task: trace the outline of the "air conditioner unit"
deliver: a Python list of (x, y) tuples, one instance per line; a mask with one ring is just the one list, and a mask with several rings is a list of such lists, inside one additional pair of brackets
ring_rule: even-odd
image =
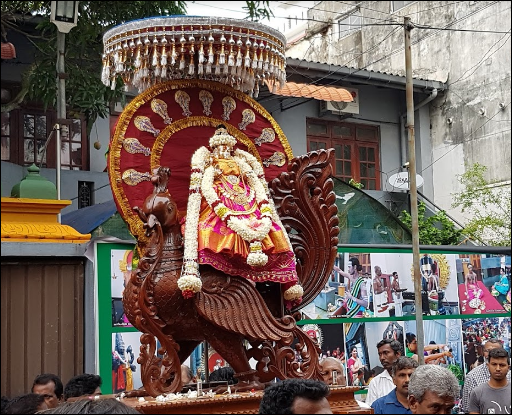
[(344, 88), (352, 94), (354, 101), (350, 102), (320, 101), (320, 112), (324, 113), (328, 111), (335, 114), (359, 114), (359, 96), (358, 89), (352, 88)]

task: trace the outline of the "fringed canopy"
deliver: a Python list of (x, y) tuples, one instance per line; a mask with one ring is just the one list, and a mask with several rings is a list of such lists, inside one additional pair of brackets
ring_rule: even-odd
[(204, 79), (224, 83), (252, 97), (258, 96), (260, 86), (266, 80), (273, 88), (276, 83), (282, 87), (286, 80), (285, 68), (286, 64), (285, 53), (286, 38), (278, 31), (259, 23), (226, 18), (187, 16), (174, 16), (143, 19), (120, 25), (106, 32), (103, 39), (104, 46), (102, 80), (105, 85), (115, 87), (116, 79), (120, 76), (127, 87), (136, 87), (140, 93), (154, 85), (168, 80), (183, 79)]

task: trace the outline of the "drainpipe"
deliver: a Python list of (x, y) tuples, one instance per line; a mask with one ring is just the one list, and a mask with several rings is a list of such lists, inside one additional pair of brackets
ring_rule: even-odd
[[(407, 153), (406, 142), (407, 140), (405, 132), (405, 123), (407, 112), (400, 114), (399, 118), (400, 120), (400, 148), (401, 162), (401, 166), (403, 166), (407, 163), (406, 157)], [(430, 96), (429, 96), (414, 107), (414, 111), (415, 111), (422, 107), (436, 98), (438, 94), (438, 91), (435, 87), (431, 92)]]

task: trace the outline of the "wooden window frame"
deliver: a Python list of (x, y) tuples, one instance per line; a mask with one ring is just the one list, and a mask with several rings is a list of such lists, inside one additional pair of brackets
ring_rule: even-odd
[[(5, 135), (9, 137), (9, 159), (4, 161), (23, 166), (28, 166), (32, 164), (32, 161), (25, 162), (24, 135), (24, 117), (28, 115), (41, 116), (46, 117), (46, 141), (51, 134), (57, 119), (56, 111), (52, 110), (45, 111), (38, 106), (31, 103), (21, 108), (9, 111), (9, 135)], [(81, 144), (80, 150), (81, 164), (71, 165), (70, 167), (74, 170), (89, 171), (89, 146), (86, 128), (86, 121), (84, 116), (74, 119), (80, 119), (81, 124), (80, 141), (74, 141)], [(48, 143), (46, 151), (46, 162), (41, 164), (41, 160), (37, 159), (37, 166), (52, 168), (56, 168), (56, 153), (55, 138), (53, 135)], [(11, 94), (17, 93), (17, 85), (3, 85), (2, 88), (11, 90)], [(70, 169), (66, 165), (60, 167), (65, 170)]]
[[(352, 146), (351, 169), (351, 178), (358, 182), (363, 182), (365, 185), (364, 189), (371, 190), (381, 190), (380, 147), (380, 127), (372, 125), (319, 120), (308, 117), (306, 121), (307, 125), (306, 130), (309, 131), (310, 124), (322, 124), (327, 126), (327, 134), (323, 135), (313, 134), (307, 134), (307, 150), (312, 152), (312, 143), (317, 142), (325, 143), (327, 148), (335, 148), (336, 144), (343, 145), (348, 145)], [(374, 165), (375, 171), (375, 177), (361, 176), (361, 164), (365, 162), (360, 160), (360, 148), (372, 148), (375, 152), (375, 161), (370, 163)], [(339, 136), (335, 136), (333, 132), (333, 127), (341, 127), (350, 131), (349, 135)], [(338, 177), (347, 182), (347, 178), (338, 173), (336, 169), (336, 160), (333, 166), (333, 176)], [(368, 179), (375, 180), (375, 189), (371, 189), (366, 185)], [(360, 131), (363, 129), (370, 131), (370, 136), (361, 137)], [(373, 137), (371, 135), (373, 130)]]

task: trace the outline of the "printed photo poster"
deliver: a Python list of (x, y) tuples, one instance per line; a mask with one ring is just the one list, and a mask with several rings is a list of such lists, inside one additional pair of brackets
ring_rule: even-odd
[[(414, 266), (412, 253), (375, 253), (371, 255), (375, 317), (386, 317), (393, 316), (398, 317), (416, 315), (414, 280)], [(435, 253), (431, 254), (422, 253), (420, 257), (420, 270), (422, 277), (422, 315), (446, 315), (459, 314), (459, 305), (457, 285), (456, 262), (458, 255), (454, 254)]]
[[(424, 339), (424, 360), (426, 364), (437, 364), (446, 367), (452, 371), (461, 383), (464, 377), (464, 355), (462, 329), (462, 324), (460, 319), (437, 319), (423, 321)], [(416, 329), (416, 321), (411, 320), (403, 322), (404, 326), (406, 342), (406, 356), (411, 357), (417, 356)]]
[(385, 339), (396, 340), (404, 347), (405, 332), (404, 329), (404, 322), (392, 321), (380, 321), (378, 322), (369, 322), (365, 323), (366, 329), (366, 341), (368, 345), (369, 378), (371, 378), (380, 374), (384, 369), (381, 364), (378, 354), (377, 345), (380, 341)]
[(129, 391), (140, 388), (142, 385), (140, 367), (137, 361), (141, 345), (140, 338), (141, 332), (134, 332), (112, 333), (112, 366), (111, 370), (112, 376), (112, 394)]
[(511, 349), (511, 317), (477, 317), (479, 318), (463, 319), (462, 322), (463, 344), (464, 351), (465, 371), (468, 372), (477, 366), (484, 363), (483, 345), (490, 339), (499, 339), (509, 354)]
[(132, 270), (133, 250), (131, 246), (127, 246), (127, 249), (112, 249), (110, 253), (111, 257), (111, 290), (112, 312), (112, 326), (116, 327), (120, 326), (125, 327), (132, 327), (131, 323), (129, 322), (124, 313), (122, 298), (124, 289), (130, 278)]
[(208, 358), (208, 373), (212, 373), (212, 372), (221, 368), (229, 366), (229, 365), (221, 355), (217, 352), (210, 346), (209, 345)]
[(366, 386), (371, 376), (371, 368), (380, 363), (378, 360), (375, 362), (370, 362), (370, 357), (367, 338), (367, 331), (366, 326), (370, 323), (359, 322), (343, 323), (345, 334), (345, 347), (347, 359), (347, 386), (358, 386), (362, 388)]
[(371, 296), (372, 284), (369, 271), (369, 260), (370, 254), (364, 253), (346, 253), (338, 252), (333, 269), (325, 286), (313, 302), (301, 310), (304, 319), (349, 318), (354, 318), (369, 317), (372, 315), (371, 304)]
[[(306, 324), (301, 327), (304, 332), (317, 341), (321, 349), (320, 356), (322, 365), (324, 370), (331, 372), (325, 381), (329, 384), (335, 384), (343, 386), (347, 385), (345, 344), (343, 328), (343, 324)], [(301, 358), (300, 353), (296, 351), (296, 360), (300, 362)], [(334, 369), (336, 372), (336, 378), (334, 381), (331, 374)]]
[(510, 256), (493, 256), (478, 254), (469, 254), (465, 255), (459, 255), (457, 259), (457, 269), (458, 289), (461, 314), (471, 314), (510, 313), (511, 307), (510, 275), (511, 265)]

